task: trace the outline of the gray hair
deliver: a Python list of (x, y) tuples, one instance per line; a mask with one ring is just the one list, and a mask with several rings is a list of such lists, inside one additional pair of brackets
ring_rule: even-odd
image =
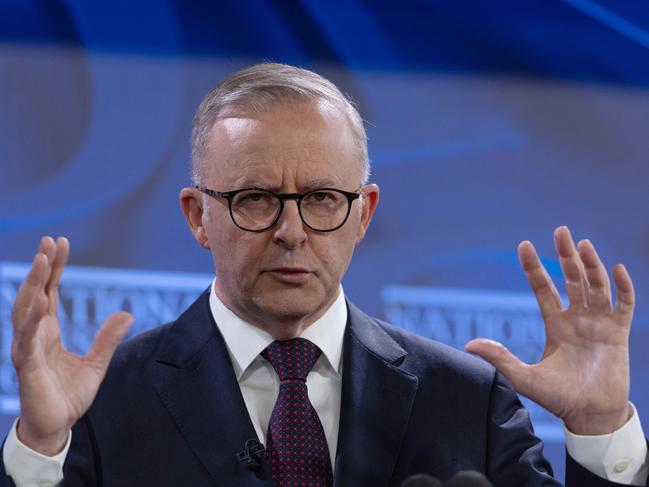
[(370, 172), (366, 134), (362, 118), (352, 101), (347, 97), (330, 81), (312, 71), (288, 65), (275, 63), (261, 63), (246, 68), (233, 74), (214, 87), (201, 102), (194, 117), (191, 139), (192, 173), (193, 184), (199, 184), (202, 174), (202, 166), (201, 161), (208, 149), (210, 133), (216, 121), (231, 109), (259, 113), (266, 111), (277, 103), (286, 101), (311, 102), (325, 101), (337, 107), (346, 114), (358, 146), (362, 172), (362, 184), (368, 183)]

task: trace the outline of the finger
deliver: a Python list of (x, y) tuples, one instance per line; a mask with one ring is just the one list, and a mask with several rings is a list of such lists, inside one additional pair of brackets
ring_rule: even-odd
[(56, 244), (53, 238), (49, 236), (41, 237), (41, 239), (39, 247), (39, 251), (45, 255), (47, 259), (47, 273), (45, 283), (49, 280), (52, 268), (52, 264), (55, 259), (56, 253)]
[(620, 315), (625, 319), (624, 323), (630, 326), (635, 302), (635, 296), (633, 284), (629, 274), (624, 265), (618, 263), (613, 270), (613, 277), (617, 292), (617, 296), (615, 308), (615, 313)]
[(471, 353), (478, 355), (491, 364), (506, 377), (516, 391), (524, 395), (529, 391), (529, 386), (530, 380), (529, 375), (529, 366), (518, 359), (505, 347), (501, 344), (495, 341), (487, 339), (473, 339), (465, 345), (465, 350)]
[(570, 233), (566, 226), (561, 226), (556, 229), (554, 234), (555, 240), (555, 246), (566, 281), (566, 290), (570, 303), (570, 307), (588, 307), (587, 294), (587, 283), (581, 260), (577, 251)]
[(40, 291), (34, 298), (28, 316), (20, 323), (14, 323), (14, 341), (12, 348), (15, 346), (16, 350), (20, 351), (20, 356), (28, 356), (34, 348), (35, 342), (34, 338), (43, 317), (47, 313), (48, 307), (48, 299), (44, 292)]
[(607, 272), (598, 255), (592, 243), (588, 240), (583, 240), (578, 243), (578, 252), (581, 259), (588, 284), (588, 306), (593, 309), (611, 311), (611, 291), (609, 278)]
[(524, 241), (519, 244), (518, 251), (519, 259), (522, 267), (538, 302), (542, 315), (544, 319), (552, 314), (562, 310), (563, 305), (559, 294), (553, 282), (544, 266), (543, 266), (533, 245), (528, 241)]
[(49, 262), (52, 262), (54, 258), (56, 250), (56, 244), (53, 238), (49, 236), (45, 236), (41, 238), (39, 246), (39, 251), (47, 256)]
[(54, 315), (57, 314), (59, 294), (59, 288), (60, 280), (69, 256), (69, 242), (65, 237), (61, 237), (56, 240), (54, 257), (52, 262), (50, 275), (46, 287), (46, 292), (49, 297), (49, 312)]
[(90, 349), (85, 358), (94, 368), (103, 374), (107, 369), (113, 354), (118, 345), (133, 323), (133, 316), (126, 312), (118, 312), (108, 317), (108, 318), (102, 326), (96, 336)]
[(38, 330), (42, 318), (48, 313), (50, 301), (45, 291), (45, 287), (51, 272), (50, 259), (54, 257), (54, 241), (49, 237), (43, 237), (40, 242), (38, 252), (34, 257), (31, 269), (21, 287), (14, 303), (12, 317), (14, 337), (12, 347), (12, 359), (17, 366), (19, 358), (30, 354), (34, 346), (33, 338)]
[(49, 273), (48, 269), (49, 265), (46, 255), (39, 250), (32, 262), (31, 268), (25, 280), (21, 286), (14, 302), (12, 317), (14, 326), (14, 331), (26, 321), (30, 313), (34, 301), (37, 295), (43, 294), (43, 289)]

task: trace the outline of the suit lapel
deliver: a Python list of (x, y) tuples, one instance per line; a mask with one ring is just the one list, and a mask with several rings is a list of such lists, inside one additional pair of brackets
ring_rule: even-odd
[[(159, 370), (154, 379), (159, 397), (188, 444), (218, 487), (254, 487), (268, 484), (259, 478), (267, 477), (264, 471), (254, 475), (239, 463), (236, 456), (247, 440), (256, 436), (235, 376), (224, 341), (217, 329), (209, 309), (208, 293), (204, 293), (171, 327), (161, 346), (158, 360)], [(387, 485), (397, 460), (403, 435), (408, 422), (417, 387), (417, 378), (399, 369), (399, 365), (407, 353), (377, 323), (348, 302), (349, 320), (345, 335), (343, 355), (343, 378), (340, 423), (334, 478), (334, 487), (365, 485)]]
[(344, 342), (343, 361), (343, 380), (341, 404), (341, 423), (336, 457), (334, 487), (362, 485), (382, 486), (389, 483), (399, 452), (401, 443), (410, 415), (418, 383), (417, 377), (399, 369), (399, 365), (407, 353), (379, 325), (349, 302), (349, 319)]
[(190, 447), (218, 486), (249, 486), (262, 485), (255, 475), (238, 462), (236, 454), (242, 450), (247, 439), (257, 438), (237, 382), (224, 341), (216, 327), (209, 309), (208, 293), (204, 293), (171, 327), (162, 345), (158, 358), (159, 371), (154, 381), (160, 398)]

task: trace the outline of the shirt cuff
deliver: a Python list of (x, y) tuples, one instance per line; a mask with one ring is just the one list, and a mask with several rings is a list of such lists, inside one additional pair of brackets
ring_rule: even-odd
[(70, 432), (65, 446), (61, 452), (55, 456), (49, 457), (38, 453), (22, 443), (17, 436), (18, 417), (14, 422), (11, 430), (5, 441), (3, 448), (3, 461), (7, 475), (11, 477), (17, 487), (56, 487), (63, 479), (63, 467), (71, 442), (71, 432)]
[(619, 429), (611, 434), (587, 436), (573, 434), (564, 426), (566, 445), (567, 451), (572, 458), (583, 467), (599, 477), (622, 484), (642, 486), (646, 485), (648, 469), (647, 454), (647, 445), (635, 405), (631, 404), (633, 411), (631, 418)]

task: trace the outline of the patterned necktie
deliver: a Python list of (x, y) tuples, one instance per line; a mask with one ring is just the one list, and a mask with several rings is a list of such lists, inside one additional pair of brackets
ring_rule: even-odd
[(274, 368), (281, 380), (279, 394), (270, 418), (266, 443), (265, 457), (271, 468), (273, 482), (276, 487), (329, 487), (333, 484), (331, 464), (328, 446), (322, 425), (308, 397), (306, 378), (322, 351), (313, 343), (305, 339), (298, 338), (285, 341), (276, 341), (269, 345), (261, 354)]

